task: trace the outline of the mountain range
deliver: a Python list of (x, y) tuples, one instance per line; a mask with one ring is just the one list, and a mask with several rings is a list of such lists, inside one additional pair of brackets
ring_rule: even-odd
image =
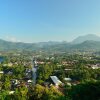
[(77, 44), (79, 44), (85, 41), (90, 41), (88, 40), (92, 41), (90, 40), (95, 41), (100, 41), (100, 37), (93, 34), (87, 34), (89, 35), (81, 36), (80, 36), (73, 40), (72, 43)]
[(100, 37), (92, 34), (88, 34), (90, 35), (80, 36), (71, 42), (70, 43), (66, 42), (57, 42), (51, 41), (47, 42), (31, 43), (24, 43), (18, 42), (18, 43), (6, 41), (4, 40), (0, 40), (0, 51), (5, 51), (16, 50), (23, 51), (21, 50), (33, 51), (37, 51), (41, 50), (46, 51), (62, 51), (66, 52), (64, 51), (79, 50), (99, 50), (100, 52)]

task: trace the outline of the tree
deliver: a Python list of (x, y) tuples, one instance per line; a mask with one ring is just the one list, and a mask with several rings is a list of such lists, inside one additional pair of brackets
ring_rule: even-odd
[(72, 98), (72, 100), (100, 100), (100, 81), (95, 82), (91, 81), (89, 82), (87, 82), (81, 83), (75, 86), (73, 86), (71, 91), (70, 94)]
[(15, 100), (27, 100), (28, 99), (28, 95), (27, 95), (28, 93), (28, 89), (24, 86), (17, 88), (16, 89), (14, 94)]
[(7, 78), (6, 76), (5, 81), (3, 84), (3, 89), (8, 90), (10, 90), (11, 87), (11, 83), (8, 76)]

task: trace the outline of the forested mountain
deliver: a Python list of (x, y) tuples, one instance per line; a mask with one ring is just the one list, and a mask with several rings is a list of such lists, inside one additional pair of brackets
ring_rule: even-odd
[[(21, 50), (19, 51), (25, 50), (32, 51), (36, 50), (40, 51), (38, 50), (49, 51), (62, 51), (60, 52), (68, 51), (73, 50), (71, 51), (76, 50), (100, 50), (100, 43), (99, 36), (97, 40), (98, 41), (93, 41), (97, 38), (95, 37), (94, 37), (95, 39), (94, 40), (90, 40), (90, 37), (89, 40), (83, 41), (83, 38), (82, 41), (84, 42), (80, 43), (76, 43), (78, 44), (74, 43), (76, 44), (64, 42), (55, 42), (51, 41), (47, 42), (31, 43), (27, 43), (17, 42), (19, 43), (4, 41), (5, 40), (0, 40), (0, 51), (4, 51), (15, 50)], [(81, 37), (80, 39), (77, 41), (80, 41)]]
[(96, 35), (92, 34), (87, 34), (89, 35), (81, 36), (78, 37), (71, 42), (74, 44), (79, 44), (88, 40), (95, 41), (100, 41), (100, 37)]

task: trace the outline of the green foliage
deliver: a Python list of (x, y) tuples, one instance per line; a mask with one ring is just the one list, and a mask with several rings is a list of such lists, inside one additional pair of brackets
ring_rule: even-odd
[(34, 89), (33, 98), (34, 96), (35, 100), (61, 100), (58, 98), (62, 98), (60, 97), (64, 98), (63, 94), (56, 89), (55, 87), (49, 87), (51, 88), (44, 87), (40, 85), (37, 84)]
[(96, 82), (94, 82), (90, 81), (90, 82), (81, 83), (81, 84), (74, 86), (73, 86), (71, 91), (70, 94), (72, 98), (72, 100), (100, 100), (100, 81)]
[(28, 95), (27, 95), (28, 93), (28, 89), (24, 86), (22, 87), (16, 88), (14, 95), (15, 100), (27, 100), (28, 99)]
[[(51, 74), (52, 76), (53, 68), (51, 65), (45, 64), (47, 65), (40, 66), (37, 73), (38, 73), (38, 78), (37, 82), (41, 83), (46, 80), (50, 77)], [(42, 80), (43, 80), (43, 81), (42, 82)]]
[(10, 83), (9, 77), (6, 77), (2, 87), (4, 90), (10, 90), (11, 86), (11, 81)]
[[(26, 69), (31, 69), (31, 63), (30, 58), (33, 54), (34, 53), (29, 53), (23, 52), (25, 53), (19, 56), (16, 56), (12, 54), (7, 54), (5, 58), (7, 59), (2, 63), (0, 65), (0, 70), (5, 71), (7, 71), (12, 70), (13, 74), (1, 74), (0, 77), (0, 90), (1, 88), (0, 95), (0, 100), (99, 100), (100, 87), (99, 83), (100, 85), (99, 79), (100, 81), (100, 69), (95, 69), (89, 68), (88, 69), (86, 65), (97, 64), (95, 63), (100, 63), (99, 57), (97, 58), (96, 56), (92, 55), (92, 58), (94, 59), (84, 59), (84, 53), (83, 55), (77, 54), (66, 54), (68, 53), (61, 54), (57, 54), (51, 55), (47, 53), (43, 53), (40, 58), (38, 58), (39, 61), (43, 61), (45, 63), (43, 64), (39, 64), (37, 72), (37, 83), (34, 87), (32, 84), (25, 85), (27, 84), (27, 80), (23, 80), (26, 78), (25, 73)], [(53, 86), (50, 87), (49, 85), (45, 87), (43, 83), (51, 83), (51, 80), (49, 79), (51, 75), (55, 75), (65, 84), (64, 86), (60, 86), (58, 89)], [(72, 87), (65, 83), (68, 83), (64, 81), (65, 76), (66, 77), (70, 77), (73, 79), (72, 83), (73, 84), (77, 79), (80, 84), (76, 84), (75, 86), (72, 85)], [(19, 85), (18, 86), (14, 85), (14, 88), (11, 88), (11, 80), (16, 80), (17, 78)], [(8, 93), (12, 90), (16, 91), (13, 93), (15, 94), (10, 94)], [(13, 64), (12, 66), (8, 66), (8, 63), (12, 63)], [(73, 70), (67, 71), (64, 70), (68, 68)], [(66, 66), (65, 64), (64, 66), (62, 62), (67, 62)], [(88, 56), (86, 55), (87, 58), (91, 56), (88, 55)], [(47, 56), (50, 59), (46, 59)], [(6, 66), (3, 65), (6, 64)]]

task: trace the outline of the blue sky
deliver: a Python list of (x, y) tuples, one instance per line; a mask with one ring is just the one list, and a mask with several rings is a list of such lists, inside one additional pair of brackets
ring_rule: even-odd
[(95, 34), (100, 35), (100, 0), (0, 0), (0, 38), (3, 39), (13, 41), (31, 42), (48, 41), (70, 41), (77, 37), (78, 36), (88, 34)]

